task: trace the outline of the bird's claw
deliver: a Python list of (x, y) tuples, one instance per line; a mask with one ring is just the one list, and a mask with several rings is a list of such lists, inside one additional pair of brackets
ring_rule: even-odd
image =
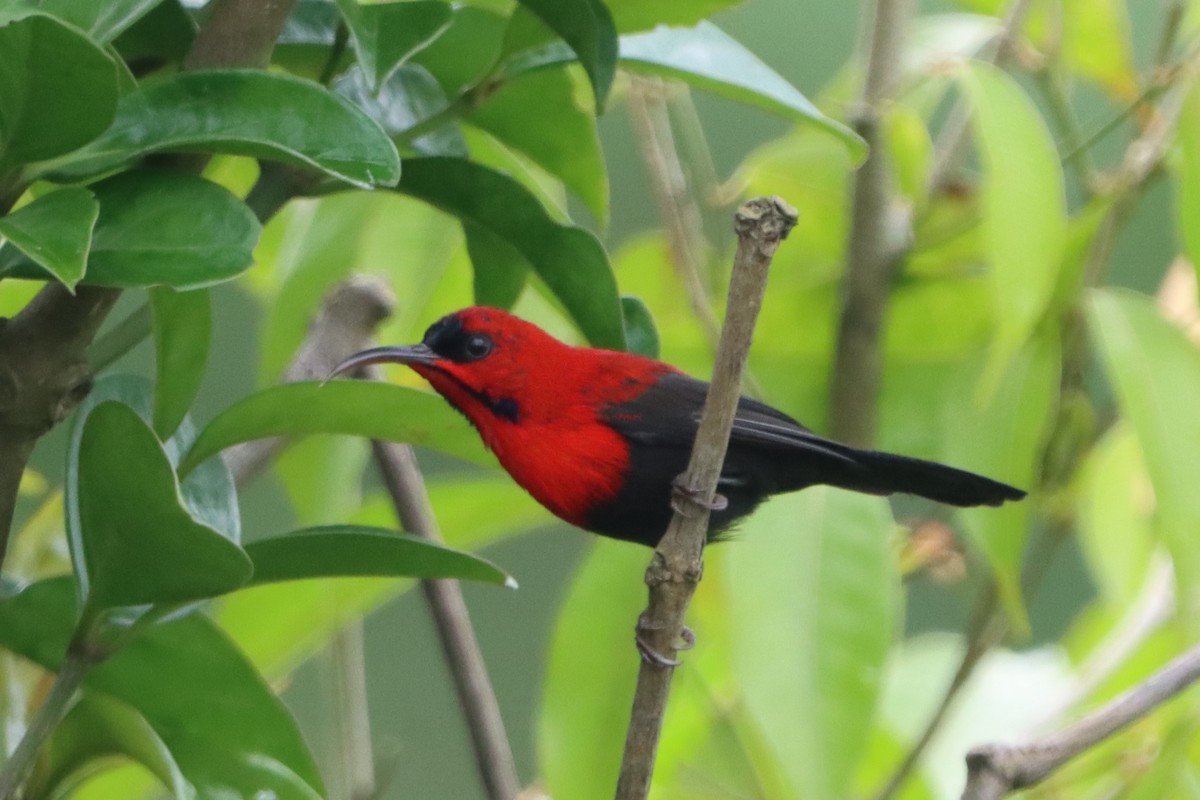
[(674, 511), (686, 517), (694, 516), (689, 506), (682, 501), (704, 508), (711, 512), (724, 511), (728, 506), (728, 499), (723, 495), (714, 493), (711, 500), (706, 500), (701, 492), (692, 488), (683, 485), (677, 478), (672, 484), (671, 506)]
[[(665, 656), (648, 643), (644, 637), (644, 633), (656, 627), (648, 622), (643, 615), (639, 619), (635, 629), (635, 645), (643, 661), (664, 668), (673, 668), (682, 665), (681, 661)], [(680, 631), (680, 643), (673, 648), (678, 652), (692, 649), (695, 644), (695, 634), (689, 627), (683, 626)]]

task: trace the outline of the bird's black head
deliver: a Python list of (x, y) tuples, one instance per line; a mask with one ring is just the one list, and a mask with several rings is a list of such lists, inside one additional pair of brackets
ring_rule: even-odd
[(429, 327), (423, 336), (423, 344), (441, 358), (458, 363), (468, 363), (480, 360), (486, 357), (492, 352), (494, 345), (493, 338), (483, 331), (469, 331), (459, 312), (444, 317)]

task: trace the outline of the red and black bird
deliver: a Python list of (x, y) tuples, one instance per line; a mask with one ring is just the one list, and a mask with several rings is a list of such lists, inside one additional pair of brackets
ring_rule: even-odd
[[(430, 327), (419, 345), (377, 347), (352, 356), (334, 369), (334, 375), (374, 363), (401, 363), (410, 366), (476, 427), (484, 442), (515, 481), (551, 512), (578, 528), (655, 547), (670, 522), (672, 483), (686, 469), (708, 385), (668, 364), (633, 354), (567, 345), (528, 322), (496, 308), (472, 307), (447, 315)], [(1025, 492), (989, 478), (933, 462), (852, 447), (820, 437), (784, 413), (753, 399), (741, 398), (717, 490), (728, 503), (712, 513), (708, 539), (713, 540), (770, 495), (822, 484), (877, 495), (908, 493), (955, 506), (995, 505), (1025, 497)]]

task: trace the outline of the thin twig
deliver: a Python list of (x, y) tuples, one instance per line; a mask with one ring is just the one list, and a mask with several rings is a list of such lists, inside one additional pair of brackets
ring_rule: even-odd
[(886, 783), (875, 796), (877, 800), (890, 800), (906, 783), (935, 735), (939, 730), (960, 692), (971, 676), (982, 657), (998, 642), (1002, 639), (1007, 629), (998, 616), (998, 592), (994, 581), (989, 581), (978, 598), (967, 635), (967, 646), (952, 678), (933, 713), (920, 733)]
[(972, 749), (967, 756), (968, 777), (962, 800), (997, 800), (1012, 791), (1032, 786), (1043, 780), (1066, 762), (1141, 718), (1200, 678), (1200, 646), (1188, 651), (1144, 682), (1126, 692), (1102, 708), (1055, 734), (1021, 745), (986, 745)]
[(27, 776), (42, 745), (66, 715), (92, 662), (81, 653), (69, 652), (48, 694), (30, 723), (16, 749), (0, 769), (0, 800), (11, 800)]
[(639, 649), (660, 656), (642, 659), (616, 795), (618, 800), (640, 800), (648, 795), (673, 669), (672, 660), (677, 650), (686, 611), (702, 573), (702, 555), (709, 515), (741, 389), (742, 372), (761, 305), (769, 267), (778, 246), (796, 223), (796, 211), (779, 199), (758, 198), (742, 205), (735, 216), (738, 244), (728, 298), (724, 330), (721, 337), (711, 386), (705, 403), (687, 471), (681, 479), (680, 502), (646, 572), (650, 603), (638, 621)]
[(894, 92), (903, 54), (903, 41), (912, 7), (911, 0), (876, 0), (873, 13), (868, 17), (870, 34), (869, 56), (861, 99), (853, 125), (869, 147), (868, 156), (854, 176), (843, 293), (830, 393), (830, 431), (834, 438), (860, 446), (869, 446), (875, 438), (877, 403), (882, 373), (882, 330), (894, 264), (907, 245), (909, 220), (896, 214), (886, 144), (881, 126), (884, 107)]
[[(456, 686), (459, 702), (465, 716), (475, 751), (477, 768), (490, 800), (514, 800), (520, 790), (519, 780), (498, 704), (459, 583), (453, 580), (422, 580), (421, 586), (436, 626), (446, 660)], [(374, 441), (372, 446), (375, 459), (402, 526), (406, 531), (436, 542), (442, 541), (420, 470), (410, 446)]]
[(331, 795), (339, 800), (365, 800), (373, 795), (376, 789), (375, 772), (367, 694), (363, 627), (361, 619), (355, 619), (336, 633), (329, 646), (329, 653), (337, 755), (336, 781), (332, 784), (338, 789)]
[[(930, 196), (937, 193), (945, 184), (961, 158), (970, 117), (967, 104), (960, 98), (955, 104), (946, 123), (936, 141), (934, 162), (928, 182)], [(983, 59), (1002, 66), (1011, 59), (1015, 49), (1015, 44), (1029, 12), (1033, 5), (1033, 0), (1012, 0), (990, 54)]]
[(694, 202), (680, 161), (666, 108), (664, 93), (668, 90), (661, 80), (648, 78), (633, 78), (629, 97), (629, 107), (638, 145), (662, 220), (666, 228), (670, 251), (676, 271), (681, 278), (692, 309), (714, 351), (720, 337), (720, 323), (702, 276), (706, 245), (701, 216)]

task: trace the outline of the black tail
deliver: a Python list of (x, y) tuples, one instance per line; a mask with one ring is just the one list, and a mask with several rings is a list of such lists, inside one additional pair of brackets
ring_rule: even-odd
[(913, 494), (939, 502), (962, 507), (985, 505), (998, 506), (1006, 501), (1023, 499), (1026, 492), (998, 481), (963, 470), (932, 462), (883, 452), (859, 450), (840, 444), (839, 449), (848, 461), (824, 473), (822, 483), (872, 494), (887, 495), (897, 493)]

